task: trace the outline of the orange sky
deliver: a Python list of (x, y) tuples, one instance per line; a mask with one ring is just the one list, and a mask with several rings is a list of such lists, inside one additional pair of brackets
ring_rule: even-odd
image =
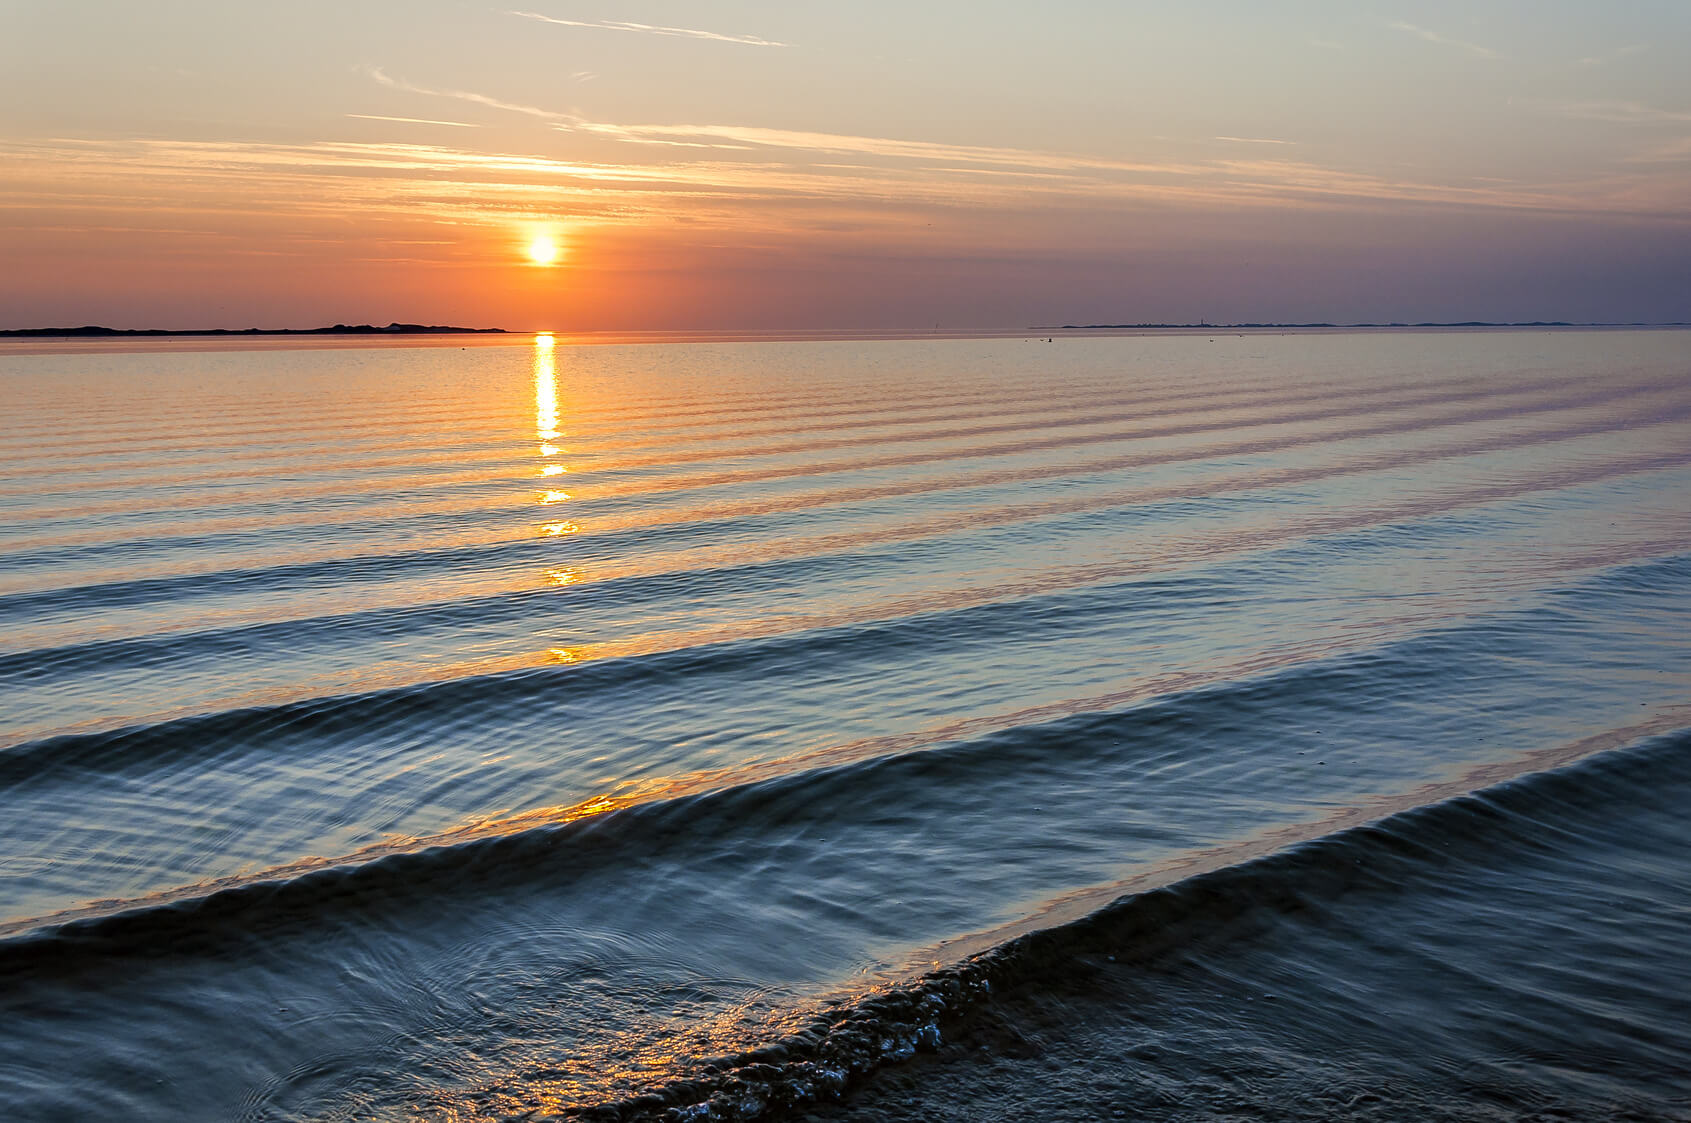
[[(1683, 5), (1460, 4), (1288, 3), (1274, 8), (1216, 0), (1169, 13), (1078, 1), (1030, 16), (1017, 6), (937, 3), (917, 11), (871, 2), (841, 13), (761, 3), (556, 4), (513, 10), (431, 0), (259, 9), (189, 1), (137, 7), (73, 1), (7, 15), (0, 51), (0, 325), (270, 326), (399, 319), (557, 329), (1008, 327), (1067, 322), (1422, 319), (1691, 320), (1691, 18)], [(560, 260), (537, 267), (523, 249), (537, 235), (558, 239)]]

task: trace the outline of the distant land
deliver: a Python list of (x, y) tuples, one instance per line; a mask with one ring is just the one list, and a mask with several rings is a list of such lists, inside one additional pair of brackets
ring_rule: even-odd
[(1206, 323), (1063, 324), (1060, 328), (1035, 330), (1214, 330), (1255, 329), (1338, 329), (1361, 328), (1518, 328), (1541, 327), (1685, 327), (1691, 324), (1684, 322), (1660, 323), (1635, 322), (1627, 323), (1611, 323), (1548, 321), (1513, 322), (1464, 321), (1460, 322), (1319, 323)]
[(505, 333), (505, 329), (409, 324), (396, 323), (385, 326), (336, 324), (332, 326), (302, 329), (285, 328), (279, 329), (117, 329), (99, 326), (33, 328), (0, 330), (0, 337), (161, 337), (248, 336), (469, 334)]

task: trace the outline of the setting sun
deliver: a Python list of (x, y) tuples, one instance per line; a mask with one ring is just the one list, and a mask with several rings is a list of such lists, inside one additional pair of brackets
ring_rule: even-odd
[(555, 240), (548, 236), (538, 236), (531, 241), (527, 248), (527, 253), (532, 262), (538, 265), (549, 265), (555, 262), (559, 255), (559, 248)]

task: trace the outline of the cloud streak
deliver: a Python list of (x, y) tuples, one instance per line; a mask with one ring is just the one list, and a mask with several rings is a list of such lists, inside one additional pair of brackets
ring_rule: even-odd
[[(500, 169), (524, 179), (560, 177), (640, 192), (645, 213), (663, 191), (683, 192), (695, 207), (707, 195), (730, 209), (750, 200), (809, 199), (819, 204), (844, 205), (850, 200), (877, 207), (935, 202), (947, 198), (960, 205), (982, 205), (993, 193), (989, 179), (1069, 200), (1150, 199), (1191, 204), (1311, 205), (1322, 199), (1570, 212), (1586, 208), (1618, 214), (1662, 214), (1661, 192), (1643, 183), (1601, 182), (1590, 177), (1549, 184), (1412, 181), (1298, 161), (1238, 160), (1135, 161), (1023, 149), (725, 124), (662, 124), (591, 121), (578, 115), (509, 102), (473, 91), (421, 87), (372, 68), (368, 72), (383, 85), (426, 96), (451, 98), (536, 118), (562, 133), (674, 153), (672, 157), (572, 162), (505, 156), (409, 152), (399, 162), (453, 164), (478, 176)], [(1691, 114), (1615, 100), (1543, 107), (1569, 117), (1640, 124), (1691, 121)], [(1279, 147), (1297, 144), (1280, 138), (1218, 136), (1216, 142)], [(1649, 153), (1634, 164), (1677, 162), (1676, 148)], [(852, 166), (837, 161), (842, 155), (863, 162)]]
[(1691, 110), (1667, 110), (1634, 101), (1610, 100), (1602, 101), (1564, 103), (1556, 107), (1559, 114), (1573, 119), (1623, 124), (1659, 124), (1691, 122)]
[(353, 113), (346, 113), (345, 117), (364, 120), (443, 126), (462, 128), (476, 128), (481, 127), (471, 123), (452, 121), (396, 116)]
[(1691, 164), (1691, 137), (1681, 137), (1658, 144), (1643, 152), (1627, 158), (1627, 162), (1633, 164)]
[(1434, 31), (1405, 22), (1399, 21), (1388, 25), (1391, 29), (1416, 36), (1428, 42), (1461, 50), (1477, 57), (1489, 59), (1498, 59), (1502, 57), (1498, 52), (1485, 46), (1443, 35)]
[(378, 84), (405, 92), (428, 96), (450, 98), (503, 111), (521, 114), (552, 122), (568, 121), (574, 119), (567, 115), (537, 107), (508, 102), (470, 91), (431, 88), (419, 86), (390, 76), (378, 67), (366, 67), (365, 70)]
[[(1014, 206), (1013, 192), (1035, 193), (1068, 205), (1137, 200), (1189, 205), (1297, 206), (1386, 203), (1683, 218), (1682, 209), (1664, 201), (1685, 185), (1640, 171), (1603, 177), (1594, 173), (1572, 174), (1555, 182), (1412, 180), (1296, 160), (1238, 159), (1133, 160), (1026, 149), (714, 123), (615, 123), (508, 101), (473, 91), (416, 86), (369, 67), (371, 77), (392, 89), (453, 99), (532, 117), (569, 136), (639, 147), (651, 155), (601, 153), (591, 162), (413, 148), (386, 151), (320, 148), (316, 152), (339, 167), (370, 161), (365, 174), (386, 161), (491, 179), (489, 190), (519, 194), (542, 179), (573, 181), (579, 191), (620, 195), (627, 219), (665, 209), (661, 197), (672, 194), (669, 206), (688, 208), (689, 221), (712, 222), (742, 207), (780, 199), (826, 208), (859, 205), (890, 214), (902, 205)], [(1541, 110), (1570, 118), (1641, 125), (1691, 122), (1691, 111), (1664, 110), (1629, 100), (1539, 104)], [(1668, 144), (1625, 160), (1632, 168), (1678, 164), (1683, 150)], [(1213, 142), (1287, 149), (1298, 142), (1270, 137), (1215, 136)]]
[(696, 29), (621, 21), (587, 21), (563, 19), (529, 11), (510, 10), (509, 15), (555, 25), (578, 28), (618, 31), (672, 37), (678, 37), (761, 47), (785, 47), (789, 44), (748, 35), (731, 35)]
[(720, 124), (614, 124), (579, 120), (559, 128), (634, 143), (735, 150), (770, 150), (792, 152), (858, 155), (893, 160), (916, 160), (943, 163), (1000, 166), (1042, 170), (1127, 172), (1162, 174), (1199, 174), (1204, 165), (1122, 161), (1042, 152), (1023, 149), (949, 144), (937, 142)]
[[(1345, 203), (1389, 203), (1593, 213), (1657, 212), (1662, 201), (1639, 193), (1642, 184), (1624, 179), (1579, 181), (1548, 188), (1506, 184), (1467, 186), (1399, 180), (1295, 161), (1238, 159), (1189, 164), (1120, 164), (1006, 149), (985, 150), (994, 158), (989, 167), (939, 164), (911, 142), (895, 142), (902, 157), (881, 165), (751, 162), (734, 159), (645, 164), (587, 163), (508, 153), (485, 153), (432, 145), (336, 142), (307, 145), (166, 141), (112, 143), (58, 141), (44, 147), (0, 145), (14, 167), (43, 173), (19, 178), (16, 204), (127, 209), (135, 203), (112, 189), (111, 170), (120, 167), (140, 198), (142, 180), (157, 186), (149, 210), (169, 198), (172, 208), (196, 209), (197, 197), (246, 200), (264, 214), (298, 211), (342, 213), (348, 200), (398, 214), (430, 213), (456, 223), (500, 224), (515, 216), (559, 216), (624, 225), (668, 214), (708, 226), (769, 229), (778, 203), (792, 221), (817, 221), (843, 211), (884, 226), (924, 207), (1019, 208), (1035, 194), (1063, 207), (1110, 207), (1135, 201), (1191, 206), (1306, 206)], [(888, 142), (874, 138), (823, 137), (837, 149), (853, 139), (870, 149)], [(35, 179), (38, 191), (23, 189), (25, 179)]]
[(1575, 65), (1581, 68), (1593, 68), (1607, 65), (1625, 58), (1646, 51), (1646, 47), (1642, 45), (1629, 45), (1619, 47), (1597, 55), (1589, 56), (1576, 60)]

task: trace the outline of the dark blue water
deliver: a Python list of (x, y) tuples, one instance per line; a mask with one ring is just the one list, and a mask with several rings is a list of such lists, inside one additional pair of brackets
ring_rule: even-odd
[[(1303, 1085), (1416, 1088), (1424, 1110), (1687, 1112), (1690, 879), (1680, 821), (1691, 727), (1691, 335), (1675, 332), (1513, 332), (576, 346), (546, 337), (503, 346), (0, 355), (9, 424), (0, 435), (0, 1113), (18, 1119), (473, 1119), (562, 1113), (658, 1093), (638, 1110), (781, 1115), (971, 1021), (982, 979), (1035, 997), (1061, 991), (1068, 961), (1101, 940), (1146, 980), (1142, 1025), (1202, 1017), (1203, 1048), (1170, 1048), (1115, 1081), (1153, 1107), (1156, 1062), (1189, 1084), (1199, 1055), (1302, 1056)], [(1204, 970), (1301, 996), (1293, 1027), (1202, 998)], [(1450, 1072), (1506, 1072), (1507, 1097), (1451, 1090)], [(1333, 996), (1369, 991), (1374, 1039)], [(1342, 921), (1304, 938), (1311, 902)], [(867, 1046), (828, 1027), (878, 1025)], [(1227, 1114), (1225, 1096), (1176, 1118)]]

